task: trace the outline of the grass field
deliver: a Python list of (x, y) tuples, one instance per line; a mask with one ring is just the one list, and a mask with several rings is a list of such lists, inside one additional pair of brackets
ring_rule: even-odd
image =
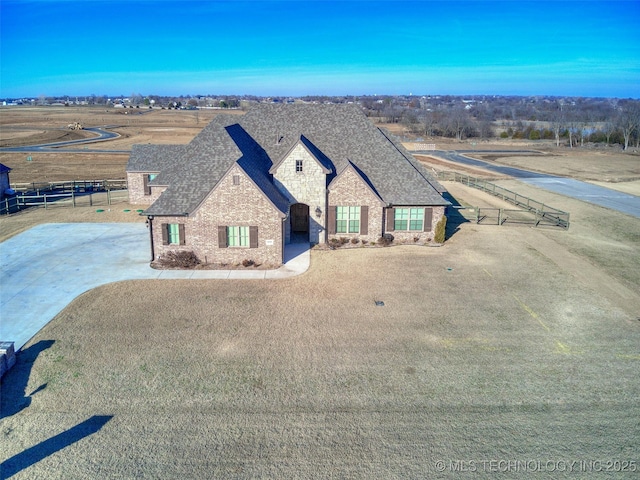
[[(30, 342), (16, 367), (5, 378), (2, 389), (3, 466), (19, 478), (134, 478), (138, 477), (309, 478), (446, 478), (461, 468), (476, 468), (481, 478), (495, 474), (493, 461), (544, 462), (629, 462), (638, 461), (640, 334), (638, 295), (616, 302), (594, 278), (578, 275), (590, 259), (578, 255), (574, 265), (557, 265), (553, 254), (581, 237), (566, 239), (572, 232), (484, 226), (462, 223), (443, 248), (403, 247), (312, 252), (312, 268), (303, 276), (283, 281), (173, 281), (125, 282), (99, 288), (80, 296)], [(453, 185), (460, 203), (477, 203), (481, 194)], [(622, 291), (627, 281), (617, 278), (616, 269), (597, 269)], [(611, 244), (630, 244), (635, 256), (639, 248), (622, 235), (612, 234)], [(575, 478), (576, 473), (547, 472), (550, 476)]]
[[(310, 270), (301, 276), (281, 281), (130, 281), (102, 286), (79, 297), (30, 341), (1, 385), (0, 457), (2, 475), (14, 478), (451, 478), (466, 471), (476, 477), (584, 478), (608, 470), (614, 478), (636, 478), (640, 463), (640, 380), (640, 241), (640, 223), (637, 219), (505, 179), (500, 184), (571, 213), (571, 230), (476, 225), (452, 214), (449, 225), (449, 238), (443, 247), (404, 246), (312, 252)], [(1, 239), (44, 221), (96, 221), (96, 208), (31, 210), (0, 220)], [(500, 200), (460, 184), (445, 184), (460, 205), (501, 206)], [(102, 214), (100, 221), (130, 221), (125, 203)]]

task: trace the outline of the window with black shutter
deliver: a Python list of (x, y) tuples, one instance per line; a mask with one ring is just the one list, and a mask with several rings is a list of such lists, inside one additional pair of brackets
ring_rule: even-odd
[(250, 236), (250, 248), (257, 248), (258, 246), (258, 226), (250, 226), (249, 232)]
[(227, 227), (225, 226), (218, 226), (218, 247), (221, 248), (226, 248), (228, 247), (227, 240)]
[(428, 232), (432, 230), (433, 212), (433, 208), (429, 207), (424, 209), (424, 232)]
[(368, 206), (361, 206), (360, 209), (360, 235), (368, 235)]

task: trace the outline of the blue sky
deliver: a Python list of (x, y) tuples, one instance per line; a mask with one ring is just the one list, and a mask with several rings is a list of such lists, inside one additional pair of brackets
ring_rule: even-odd
[(167, 95), (214, 94), (294, 95), (437, 94), (559, 95), (640, 98), (640, 1), (601, 1), (381, 1), (349, 0), (335, 1), (240, 1), (0, 0), (0, 98), (45, 95), (128, 95), (132, 93)]

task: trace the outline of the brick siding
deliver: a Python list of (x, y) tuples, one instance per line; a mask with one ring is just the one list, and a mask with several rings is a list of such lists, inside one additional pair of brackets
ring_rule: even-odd
[[(202, 262), (212, 263), (240, 264), (244, 260), (252, 260), (257, 263), (276, 267), (282, 264), (283, 256), (283, 216), (263, 194), (238, 166), (234, 165), (217, 186), (207, 197), (193, 215), (188, 217), (156, 217), (153, 221), (153, 238), (156, 258), (168, 251), (193, 251)], [(218, 244), (218, 226), (258, 226), (258, 248), (234, 247), (220, 248)], [(185, 245), (163, 245), (161, 223), (181, 223), (185, 225)], [(239, 184), (234, 186), (233, 175), (239, 176)], [(272, 244), (267, 246), (268, 239)]]
[(363, 180), (352, 168), (348, 168), (336, 177), (330, 186), (328, 197), (328, 205), (333, 206), (368, 206), (368, 231), (367, 235), (343, 233), (332, 234), (328, 235), (328, 242), (333, 238), (347, 237), (346, 238), (356, 238), (368, 241), (376, 241), (383, 234), (383, 204), (379, 198)]
[[(419, 231), (395, 230), (387, 232), (394, 236), (394, 243), (401, 243), (414, 244), (412, 243), (423, 244), (428, 243), (433, 241), (436, 226), (445, 213), (445, 207), (441, 206), (425, 207), (424, 205), (420, 206), (406, 206), (398, 206), (398, 208), (432, 208), (432, 220), (431, 229), (428, 231)], [(393, 210), (390, 208), (385, 208), (385, 233), (386, 231), (386, 215), (393, 215)]]
[(149, 173), (127, 172), (127, 180), (129, 199), (129, 203), (136, 205), (151, 205), (160, 195), (166, 188), (158, 186), (151, 187), (151, 193), (149, 196), (145, 190), (145, 179)]

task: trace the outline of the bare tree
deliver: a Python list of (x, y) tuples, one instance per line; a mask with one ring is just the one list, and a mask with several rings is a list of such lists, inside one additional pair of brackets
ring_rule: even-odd
[(440, 113), (427, 108), (421, 116), (422, 124), (424, 127), (424, 134), (429, 137), (432, 137), (434, 134), (436, 126), (440, 117)]
[(460, 141), (469, 133), (473, 130), (467, 111), (462, 107), (457, 107), (448, 112), (444, 120), (445, 128), (448, 134), (455, 136), (456, 140)]
[(560, 141), (560, 135), (564, 128), (565, 124), (565, 113), (561, 102), (558, 109), (552, 114), (551, 119), (551, 126), (556, 142), (556, 147), (559, 147)]
[(634, 134), (640, 128), (640, 102), (636, 101), (629, 101), (623, 106), (617, 118), (616, 124), (623, 134), (624, 140), (624, 150), (628, 150), (629, 143)]
[(606, 120), (603, 124), (602, 128), (601, 129), (602, 133), (605, 135), (606, 139), (606, 144), (608, 147), (610, 143), (610, 139), (616, 128), (615, 122), (612, 120)]

